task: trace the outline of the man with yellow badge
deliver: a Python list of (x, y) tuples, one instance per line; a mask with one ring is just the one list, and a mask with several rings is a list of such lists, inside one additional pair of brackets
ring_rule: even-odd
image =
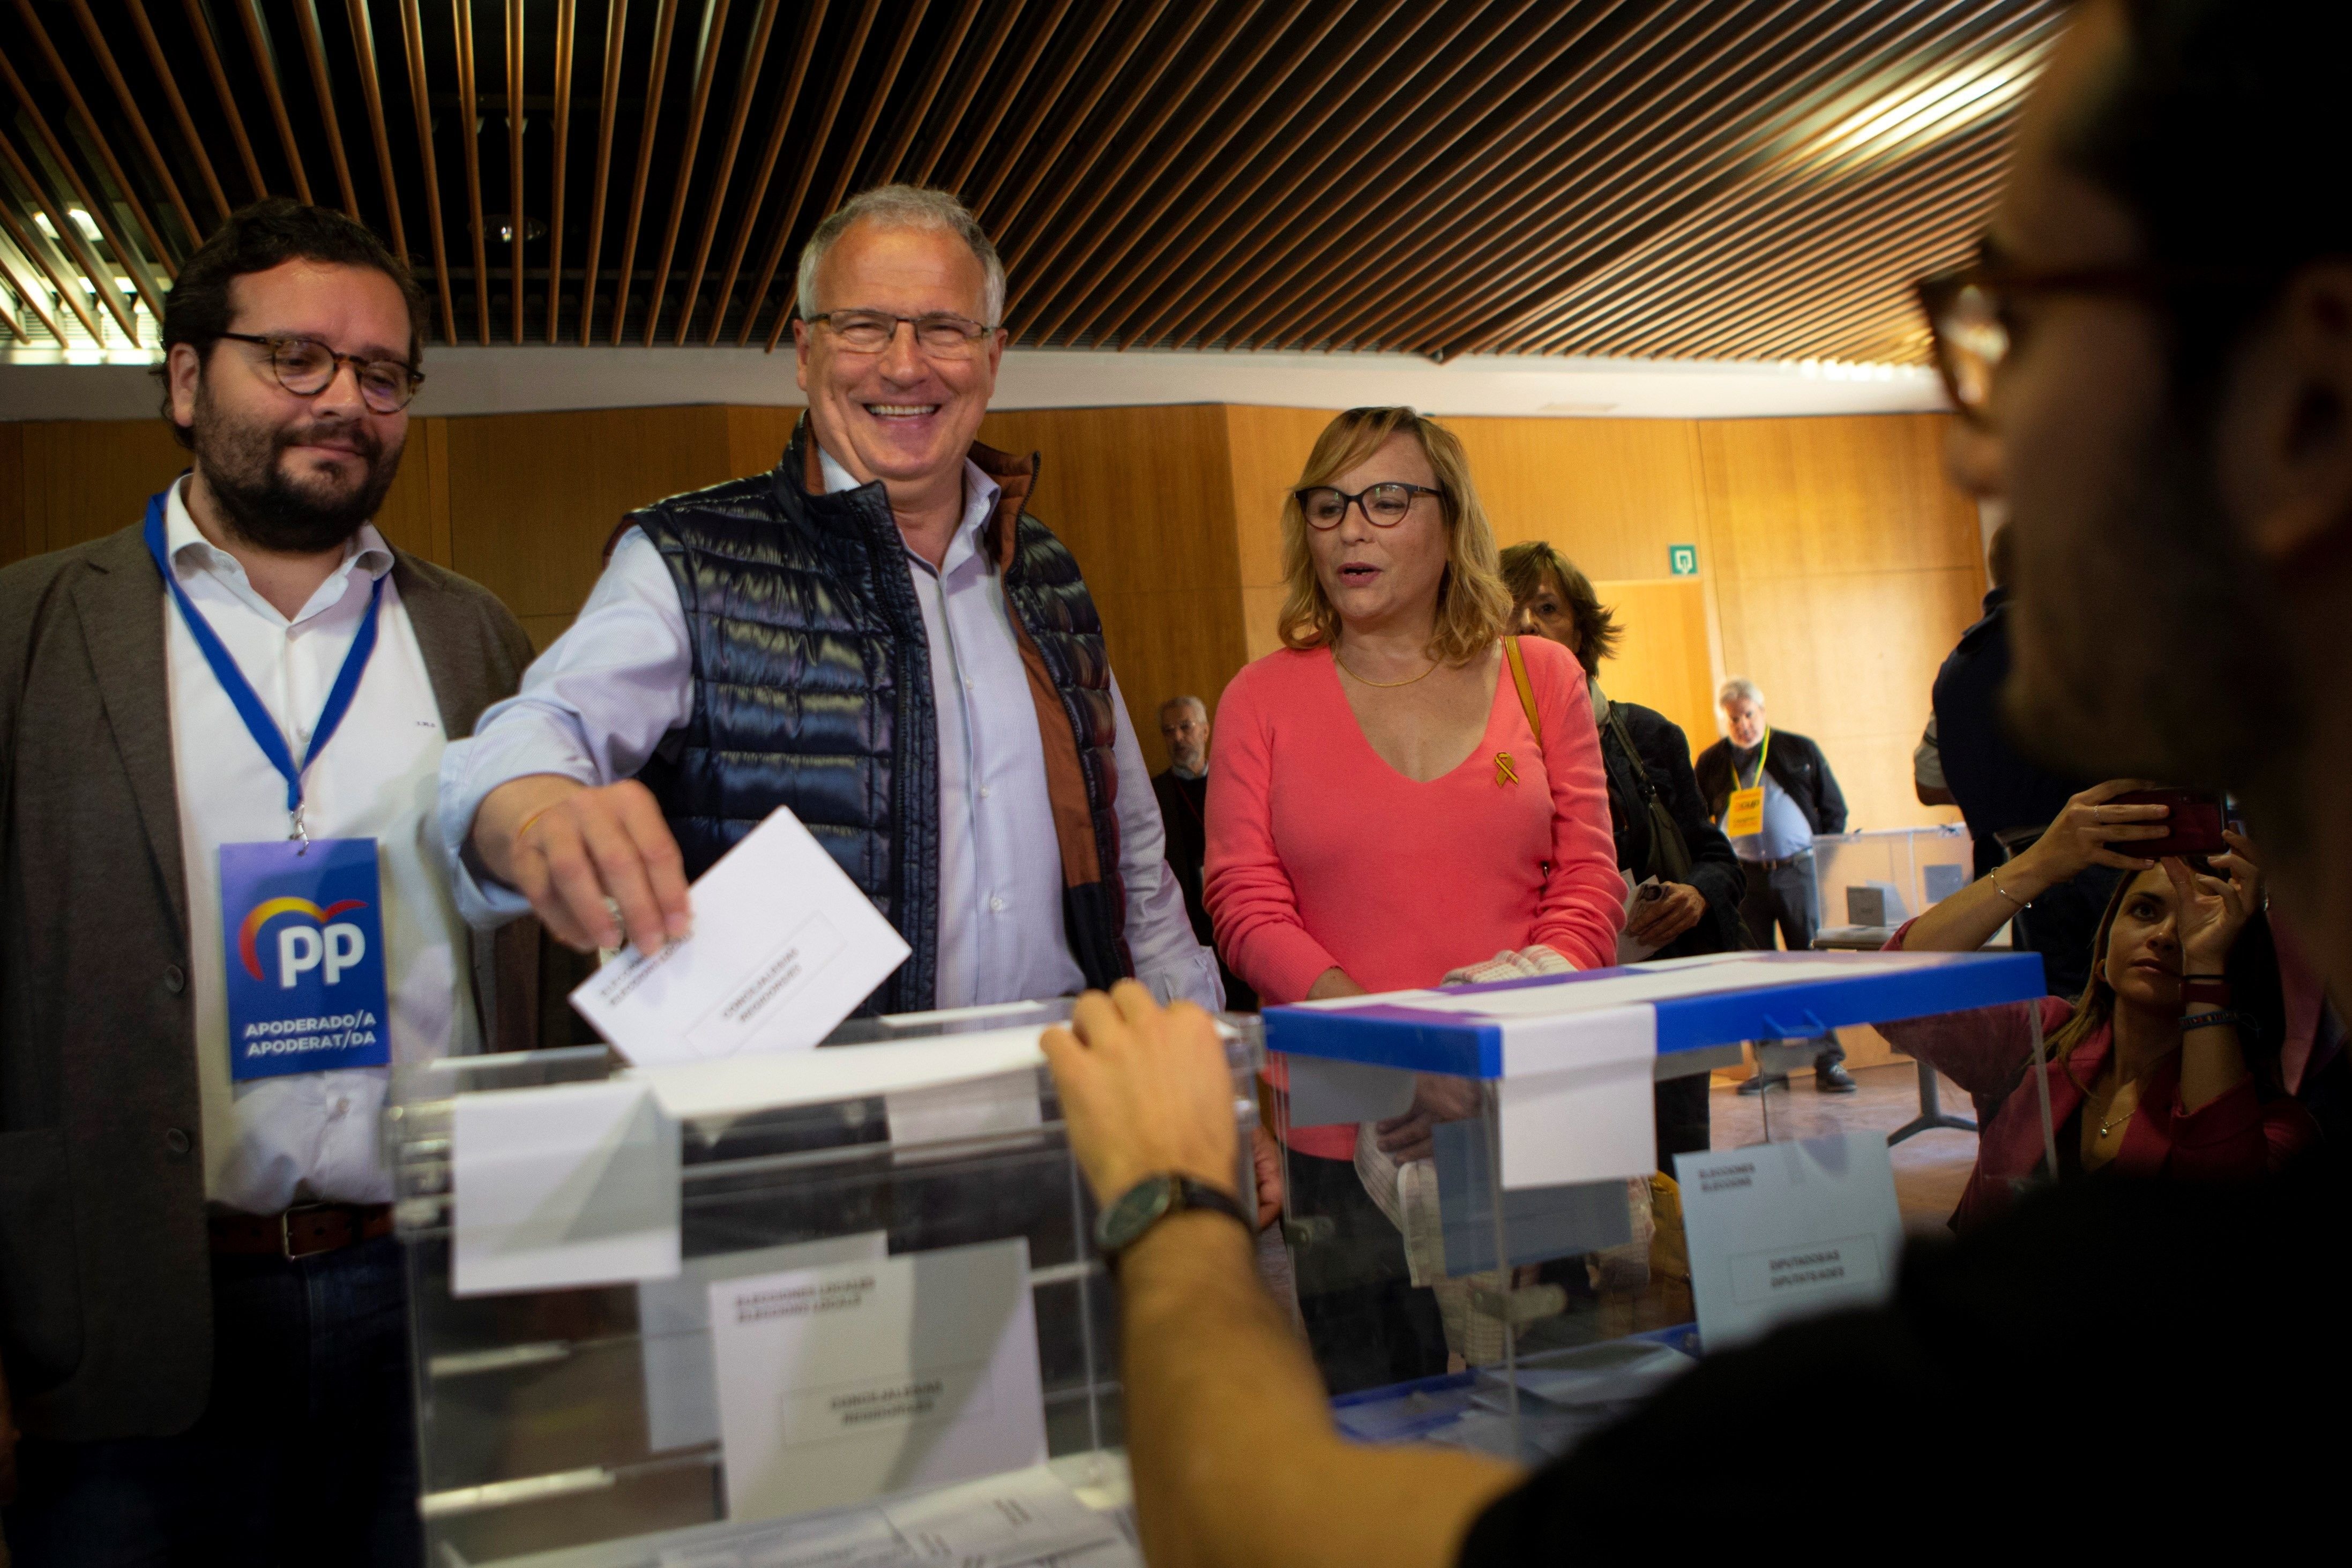
[[(1718, 693), (1729, 733), (1697, 756), (1693, 766), (1701, 794), (1742, 863), (1747, 883), (1740, 911), (1755, 946), (1769, 949), (1776, 929), (1788, 951), (1807, 951), (1813, 936), (1813, 868), (1810, 850), (1813, 835), (1843, 832), (1847, 808), (1822, 750), (1811, 738), (1769, 726), (1762, 693), (1752, 680), (1735, 677)], [(1833, 1036), (1823, 1036), (1816, 1060), (1815, 1087), (1823, 1092), (1853, 1093), (1855, 1082), (1843, 1066), (1843, 1052)], [(1756, 1093), (1785, 1079), (1759, 1073), (1741, 1086), (1741, 1093)]]

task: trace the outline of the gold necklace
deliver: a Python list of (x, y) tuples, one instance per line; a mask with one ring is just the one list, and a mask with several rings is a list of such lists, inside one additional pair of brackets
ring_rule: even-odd
[(1428, 668), (1419, 674), (1404, 680), (1392, 682), (1382, 682), (1367, 679), (1348, 667), (1339, 655), (1335, 647), (1333, 653), (1335, 665), (1360, 684), (1378, 689), (1392, 689), (1413, 684), (1432, 674), (1440, 665), (1433, 661)]
[[(2138, 1079), (2135, 1079), (2119, 1084), (2110, 1096), (2106, 1117), (2099, 1129), (2098, 1139), (2103, 1140), (2109, 1135), (2113, 1129), (2126, 1122), (2137, 1113)], [(2131, 1103), (2118, 1115), (2115, 1111), (2116, 1101), (2123, 1097), (2127, 1089), (2132, 1091)]]

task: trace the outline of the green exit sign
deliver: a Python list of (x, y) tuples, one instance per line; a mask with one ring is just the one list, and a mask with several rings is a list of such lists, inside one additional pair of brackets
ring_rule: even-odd
[(1695, 544), (1670, 544), (1669, 549), (1670, 574), (1675, 577), (1693, 577), (1698, 574), (1697, 552)]

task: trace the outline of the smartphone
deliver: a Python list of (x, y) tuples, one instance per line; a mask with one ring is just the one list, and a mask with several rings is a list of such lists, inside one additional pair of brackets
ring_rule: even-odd
[(2161, 823), (2170, 830), (2160, 838), (2109, 842), (2108, 848), (2131, 857), (2155, 859), (2169, 857), (2201, 858), (2225, 854), (2229, 848), (2223, 837), (2223, 805), (2218, 795), (2183, 789), (2154, 789), (2122, 793), (2109, 798), (2105, 805), (2156, 805), (2169, 807), (2169, 814)]

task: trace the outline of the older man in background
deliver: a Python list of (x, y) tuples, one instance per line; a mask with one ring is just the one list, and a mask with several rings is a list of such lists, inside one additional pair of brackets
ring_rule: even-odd
[[(1163, 702), (1158, 718), (1171, 765), (1151, 780), (1166, 831), (1168, 865), (1181, 886), (1194, 933), (1200, 942), (1213, 948), (1213, 928), (1201, 894), (1205, 851), (1205, 816), (1210, 715), (1203, 699), (1187, 694)], [(1255, 1011), (1257, 995), (1219, 959), (1219, 968), (1229, 1009)]]
[[(1770, 949), (1776, 929), (1788, 952), (1809, 951), (1814, 935), (1816, 888), (1811, 842), (1815, 835), (1843, 832), (1847, 808), (1823, 752), (1811, 738), (1769, 726), (1760, 689), (1746, 677), (1727, 680), (1718, 696), (1729, 733), (1700, 753), (1694, 764), (1696, 778), (1709, 812), (1729, 838), (1748, 880), (1739, 913), (1757, 946)], [(1833, 1035), (1825, 1035), (1816, 1054), (1814, 1085), (1822, 1092), (1851, 1093), (1858, 1087), (1843, 1065), (1844, 1051)], [(1784, 1075), (1759, 1072), (1739, 1086), (1741, 1094), (1753, 1094), (1786, 1081)], [(1735, 809), (1743, 795), (1751, 797), (1746, 819)]]
[(1109, 663), (1096, 608), (1069, 551), (1024, 510), (1036, 467), (977, 443), (1003, 349), (1003, 266), (974, 218), (949, 194), (894, 184), (865, 192), (820, 224), (800, 257), (795, 349), (808, 410), (775, 469), (658, 502), (629, 516), (582, 615), (444, 767), (441, 822), (468, 916), (487, 924), (532, 910), (565, 942), (656, 951), (688, 930), (687, 884), (779, 807), (791, 807), (897, 928), (913, 952), (864, 1005), (892, 1013), (1058, 995), (1137, 975), (1160, 997), (1221, 1002), (1215, 963), (1196, 941), (1162, 854), (1160, 816)]

